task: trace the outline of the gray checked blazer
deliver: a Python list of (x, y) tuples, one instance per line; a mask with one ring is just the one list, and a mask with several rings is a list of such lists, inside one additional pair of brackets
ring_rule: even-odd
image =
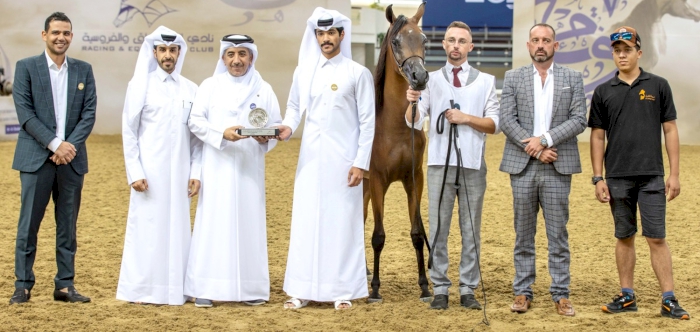
[[(554, 88), (552, 118), (549, 132), (553, 140), (558, 156), (554, 164), (555, 170), (561, 174), (581, 173), (580, 159), (576, 136), (584, 131), (587, 125), (586, 116), (586, 105), (582, 75), (578, 72), (566, 67), (554, 63), (553, 71), (554, 79)], [(531, 157), (524, 151), (525, 144), (521, 143), (522, 140), (533, 136), (534, 106), (533, 64), (506, 71), (501, 99), (500, 128), (507, 138), (504, 149), (500, 170), (512, 174), (518, 174), (524, 170)]]
[[(52, 152), (48, 149), (48, 145), (56, 136), (56, 122), (50, 76), (45, 54), (43, 52), (39, 55), (17, 61), (13, 86), (13, 97), (19, 122), (21, 127), (18, 137), (12, 168), (22, 172), (35, 172), (44, 164)], [(67, 57), (68, 73), (66, 122), (65, 129), (66, 141), (74, 145), (77, 150), (76, 155), (70, 164), (77, 174), (85, 174), (88, 170), (87, 152), (85, 142), (94, 125), (96, 106), (96, 93), (95, 82), (91, 65), (83, 61)]]

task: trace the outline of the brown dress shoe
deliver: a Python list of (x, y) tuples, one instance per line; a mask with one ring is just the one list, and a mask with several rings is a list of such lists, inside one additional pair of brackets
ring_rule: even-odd
[(513, 304), (511, 305), (510, 310), (513, 312), (521, 313), (525, 313), (529, 309), (531, 304), (531, 300), (529, 299), (524, 295), (519, 295), (517, 296), (516, 296)]
[(560, 302), (555, 302), (555, 304), (558, 314), (566, 316), (573, 316), (575, 315), (575, 311), (570, 300), (566, 298), (563, 298), (558, 301)]

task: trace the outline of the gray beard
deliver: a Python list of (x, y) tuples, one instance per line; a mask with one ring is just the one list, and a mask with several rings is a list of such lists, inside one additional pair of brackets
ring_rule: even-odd
[(534, 55), (531, 55), (531, 57), (533, 61), (541, 63), (546, 62), (553, 58), (554, 55), (552, 54), (553, 55), (549, 55), (541, 56), (543, 55), (538, 56)]

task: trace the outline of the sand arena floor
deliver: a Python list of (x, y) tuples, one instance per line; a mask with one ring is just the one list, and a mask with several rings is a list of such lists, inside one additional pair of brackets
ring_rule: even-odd
[[(700, 331), (700, 290), (698, 272), (700, 265), (700, 239), (697, 235), (700, 188), (700, 146), (681, 146), (681, 196), (668, 205), (668, 239), (672, 251), (677, 296), (693, 318), (689, 321), (672, 321), (659, 315), (660, 292), (650, 264), (648, 248), (643, 237), (637, 239), (636, 289), (640, 308), (638, 313), (606, 315), (598, 308), (619, 291), (614, 256), (613, 228), (609, 208), (595, 200), (590, 180), (589, 145), (580, 143), (584, 172), (573, 177), (569, 228), (572, 259), (571, 298), (578, 314), (572, 318), (558, 316), (548, 294), (550, 280), (546, 265), (546, 240), (541, 213), (537, 238), (537, 278), (533, 308), (521, 316), (508, 310), (512, 300), (511, 285), (514, 273), (512, 253), (514, 239), (511, 190), (508, 175), (498, 171), (505, 136), (490, 137), (487, 143), (488, 187), (485, 200), (482, 230), (482, 267), (488, 301), (487, 312), (490, 326), (481, 325), (483, 311), (467, 311), (459, 306), (457, 286), (451, 288), (450, 308), (445, 311), (428, 310), (427, 304), (419, 301), (415, 255), (411, 245), (404, 193), (400, 184), (394, 184), (388, 191), (385, 218), (387, 237), (381, 268), (383, 304), (369, 304), (364, 300), (355, 301), (352, 310), (335, 311), (331, 304), (315, 304), (298, 311), (282, 310), (282, 304), (286, 297), (282, 289), (287, 253), (294, 177), (300, 141), (296, 140), (281, 144), (267, 156), (267, 219), (271, 291), (270, 303), (254, 308), (238, 303), (220, 304), (210, 309), (197, 309), (190, 303), (180, 307), (131, 305), (115, 299), (128, 208), (129, 188), (125, 183), (121, 137), (93, 135), (88, 141), (90, 173), (86, 175), (79, 221), (76, 287), (84, 294), (92, 297), (93, 303), (77, 305), (53, 302), (52, 295), (55, 270), (54, 248), (55, 226), (51, 202), (41, 228), (35, 270), (37, 281), (31, 301), (23, 305), (0, 304), (0, 331), (129, 330), (172, 331), (198, 330), (325, 331), (343, 330), (352, 331), (454, 331), (458, 330), (523, 331), (553, 330), (558, 331), (651, 330)], [(15, 142), (0, 142), (0, 287), (4, 301), (8, 301), (14, 289), (14, 245), (20, 200), (19, 173), (11, 169)], [(449, 246), (451, 262), (450, 277), (456, 285), (460, 238), (457, 225), (453, 222)], [(427, 193), (425, 189), (422, 204), (422, 216), (427, 220)], [(366, 238), (368, 258), (371, 265), (370, 226)]]

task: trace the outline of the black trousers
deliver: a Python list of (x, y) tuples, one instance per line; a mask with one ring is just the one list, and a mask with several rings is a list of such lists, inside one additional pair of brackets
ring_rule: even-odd
[(32, 289), (35, 283), (35, 276), (33, 272), (33, 267), (36, 255), (38, 231), (50, 198), (52, 198), (55, 206), (56, 236), (56, 251), (57, 273), (54, 279), (56, 289), (72, 286), (75, 273), (74, 262), (77, 247), (76, 232), (77, 218), (79, 211), (84, 176), (76, 173), (70, 164), (57, 166), (49, 159), (35, 172), (20, 172), (21, 188), (21, 206), (17, 232), (15, 256), (15, 273), (16, 277), (15, 288), (21, 288)]

